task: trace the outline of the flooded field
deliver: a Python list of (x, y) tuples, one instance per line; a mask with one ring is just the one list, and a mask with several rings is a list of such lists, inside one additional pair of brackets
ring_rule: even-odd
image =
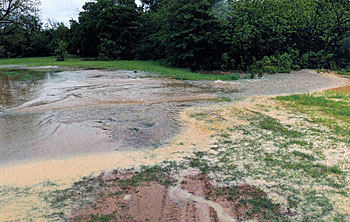
[(30, 161), (59, 158), (80, 154), (151, 148), (157, 147), (168, 142), (169, 138), (177, 131), (176, 115), (183, 107), (208, 101), (217, 101), (216, 95), (209, 94), (203, 89), (180, 81), (167, 79), (143, 78), (146, 74), (130, 72), (113, 72), (91, 70), (87, 71), (67, 71), (47, 74), (41, 80), (31, 81), (18, 81), (3, 77), (0, 80), (0, 165), (21, 161)]
[(292, 75), (284, 74), (268, 76), (260, 80), (242, 80), (233, 82), (209, 81), (183, 81), (165, 78), (153, 78), (147, 73), (127, 71), (113, 71), (83, 70), (73, 71), (49, 72), (34, 80), (26, 80), (18, 81), (13, 78), (0, 76), (0, 166), (21, 162), (56, 159), (85, 154), (104, 153), (119, 151), (155, 148), (168, 143), (179, 128), (177, 121), (178, 113), (186, 107), (197, 105), (204, 105), (215, 102), (222, 102), (221, 98), (229, 98), (233, 99), (256, 95), (270, 95), (287, 93), (304, 92), (334, 84), (338, 79), (326, 78), (322, 75), (311, 71), (296, 72)]
[(268, 75), (261, 79), (226, 82), (218, 81), (185, 81), (163, 78), (140, 72), (87, 70), (75, 71), (43, 72), (31, 80), (24, 72), (16, 78), (10, 73), (0, 76), (0, 221), (41, 221), (67, 221), (62, 218), (70, 214), (75, 207), (74, 203), (53, 207), (49, 201), (56, 192), (71, 187), (73, 182), (79, 182), (82, 178), (100, 175), (118, 169), (138, 168), (142, 165), (150, 166), (168, 160), (178, 160), (193, 155), (194, 151), (207, 151), (214, 142), (215, 129), (224, 130), (233, 125), (245, 123), (237, 121), (230, 108), (248, 110), (245, 97), (309, 92), (322, 89), (344, 86), (349, 83), (333, 75), (318, 73), (309, 69), (289, 74)]

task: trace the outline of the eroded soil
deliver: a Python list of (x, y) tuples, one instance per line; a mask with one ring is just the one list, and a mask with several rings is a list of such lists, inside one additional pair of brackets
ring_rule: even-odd
[[(267, 198), (266, 193), (250, 185), (241, 185), (233, 188), (236, 192), (236, 196), (231, 195), (229, 189), (218, 189), (212, 185), (207, 175), (201, 173), (197, 170), (189, 169), (181, 173), (182, 178), (178, 181), (178, 185), (162, 184), (158, 181), (141, 182), (140, 184), (130, 184), (126, 181), (131, 179), (138, 172), (121, 172), (109, 174), (108, 176), (102, 175), (98, 176), (99, 183), (103, 184), (95, 195), (96, 197), (95, 201), (81, 209), (72, 213), (68, 221), (72, 222), (81, 221), (91, 221), (103, 218), (111, 221), (115, 220), (138, 221), (200, 221), (215, 222), (244, 221), (248, 220), (261, 221), (272, 219), (277, 215), (292, 214), (276, 204), (271, 211), (257, 210), (253, 204), (241, 204), (242, 201), (253, 200), (262, 200)], [(256, 212), (248, 214), (253, 208)]]

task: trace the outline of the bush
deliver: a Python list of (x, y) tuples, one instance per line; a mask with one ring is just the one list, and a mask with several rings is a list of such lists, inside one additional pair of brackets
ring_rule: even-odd
[(6, 57), (5, 50), (4, 46), (0, 46), (0, 58), (2, 58)]
[(335, 58), (334, 54), (326, 52), (327, 51), (322, 50), (317, 52), (310, 51), (302, 55), (300, 60), (299, 64), (301, 68), (307, 68), (318, 69), (322, 68), (331, 69), (337, 69), (335, 59), (333, 58)]
[(68, 55), (67, 49), (67, 45), (64, 41), (60, 40), (58, 43), (58, 45), (55, 51), (56, 56), (56, 60), (59, 61), (64, 61), (66, 56)]
[(278, 60), (277, 72), (282, 73), (289, 73), (291, 72), (291, 68), (292, 62), (289, 54), (285, 53), (281, 55)]
[(223, 53), (221, 59), (221, 70), (227, 70), (225, 71), (233, 69), (235, 61), (233, 60), (235, 59), (229, 58), (231, 57), (227, 54), (229, 53)]
[(106, 39), (102, 39), (101, 41), (102, 43), (98, 46), (99, 54), (99, 58), (100, 60), (104, 60), (119, 59), (119, 56), (121, 53), (117, 46), (116, 42)]
[(257, 73), (259, 73), (261, 77), (263, 73), (273, 74), (278, 73), (289, 73), (291, 70), (292, 61), (290, 55), (287, 53), (285, 53), (281, 55), (271, 56), (264, 56), (262, 60), (256, 62), (251, 68), (252, 72)]
[(100, 52), (97, 59), (101, 61), (108, 61), (112, 59), (110, 58), (103, 53)]
[(263, 72), (266, 73), (270, 74), (274, 74), (278, 72), (277, 69), (277, 67), (273, 66), (264, 66), (263, 68)]

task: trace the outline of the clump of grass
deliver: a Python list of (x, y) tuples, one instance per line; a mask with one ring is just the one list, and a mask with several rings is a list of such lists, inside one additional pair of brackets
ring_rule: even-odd
[(292, 154), (302, 159), (303, 160), (315, 161), (316, 159), (314, 156), (309, 154), (298, 151), (293, 151)]
[(90, 215), (90, 220), (87, 221), (89, 222), (102, 222), (117, 221), (117, 219), (115, 215), (116, 214), (109, 214), (105, 215)]
[(149, 182), (156, 182), (167, 187), (168, 186), (172, 185), (176, 181), (170, 177), (169, 176), (169, 170), (175, 168), (176, 168), (176, 163), (172, 162), (169, 166), (165, 167), (160, 166), (158, 165), (150, 167), (142, 167), (140, 171), (140, 173), (138, 173), (131, 178), (130, 179), (122, 180), (119, 181), (119, 185), (122, 186), (131, 186), (136, 187)]
[[(53, 209), (62, 209), (68, 206), (73, 209), (80, 208), (85, 204), (90, 202), (92, 198), (104, 196), (103, 189), (113, 186), (118, 187), (130, 187), (135, 188), (139, 186), (146, 186), (153, 182), (160, 184), (166, 187), (174, 185), (176, 181), (170, 176), (172, 172), (176, 172), (176, 170), (180, 168), (175, 162), (165, 161), (159, 165), (141, 167), (137, 172), (130, 172), (134, 175), (127, 179), (110, 180), (105, 180), (94, 177), (84, 177), (79, 181), (74, 183), (72, 187), (62, 190), (57, 190), (44, 196), (45, 201), (48, 202)], [(106, 215), (89, 215), (91, 221), (114, 221), (114, 214)], [(114, 193), (108, 193), (107, 196), (119, 196), (123, 194), (123, 190), (118, 190)], [(58, 215), (62, 219), (67, 219), (68, 215), (62, 214)], [(116, 170), (113, 174), (124, 173), (128, 173), (128, 171), (123, 171), (119, 172)], [(50, 215), (54, 218), (57, 218), (57, 215)]]
[(233, 204), (237, 205), (236, 206), (238, 217), (242, 220), (257, 219), (257, 221), (289, 221), (281, 212), (280, 204), (271, 202), (273, 201), (268, 198), (265, 192), (258, 188), (252, 186), (246, 185), (239, 185), (241, 186), (221, 187), (216, 189), (214, 193), (218, 196), (223, 196)]
[(233, 100), (231, 98), (227, 97), (220, 97), (219, 99), (222, 101), (226, 102), (230, 102)]
[(286, 127), (280, 123), (281, 122), (276, 119), (272, 118), (268, 116), (262, 116), (261, 120), (260, 118), (258, 125), (259, 123), (260, 128), (271, 131), (276, 134), (284, 135), (295, 138), (295, 137), (299, 137), (302, 135), (301, 133), (294, 130), (291, 130)]

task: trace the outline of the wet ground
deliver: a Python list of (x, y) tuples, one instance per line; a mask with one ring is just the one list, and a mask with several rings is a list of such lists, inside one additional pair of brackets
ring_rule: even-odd
[[(228, 101), (227, 96), (233, 100), (256, 95), (270, 95), (305, 92), (348, 85), (348, 81), (329, 74), (321, 74), (308, 70), (287, 74), (269, 75), (259, 80), (244, 80), (229, 82), (215, 81), (199, 81), (195, 82), (181, 81), (163, 78), (147, 78), (149, 74), (139, 72), (86, 70), (82, 71), (65, 71), (49, 73), (35, 80), (18, 81), (14, 78), (0, 77), (0, 221), (64, 221), (64, 215), (70, 215), (75, 205), (69, 201), (63, 205), (54, 205), (49, 201), (57, 191), (71, 187), (72, 183), (80, 181), (119, 169), (137, 169), (142, 165), (150, 166), (168, 160), (181, 160), (185, 157), (192, 156), (194, 151), (207, 151), (215, 141), (216, 130), (224, 130), (235, 125), (245, 123), (237, 119), (232, 110), (250, 110), (249, 101), (253, 102), (256, 98), (234, 103), (223, 102), (217, 99)], [(166, 205), (165, 212), (175, 212), (174, 216), (187, 212), (192, 218), (195, 206), (201, 206), (208, 202), (203, 198), (193, 197), (183, 190), (194, 191), (178, 185), (170, 193), (170, 198), (192, 198), (184, 208), (172, 210), (172, 205)], [(140, 195), (145, 191), (151, 196), (157, 197), (162, 190), (158, 187), (150, 187), (157, 195), (142, 189)], [(150, 200), (146, 196), (139, 201), (149, 207)], [(216, 207), (210, 203), (211, 208), (205, 208), (211, 211)], [(139, 208), (133, 208), (134, 212), (139, 212)], [(197, 180), (190, 184), (200, 184)], [(209, 121), (202, 121), (204, 117)], [(145, 212), (150, 212), (144, 207)]]
[(221, 102), (218, 98), (229, 97), (233, 99), (256, 95), (271, 95), (311, 91), (317, 89), (342, 84), (340, 79), (331, 77), (308, 70), (288, 74), (270, 75), (258, 80), (243, 80), (231, 82), (218, 81), (214, 82), (204, 81), (191, 82), (162, 78), (151, 78), (147, 73), (128, 71), (113, 71), (83, 70), (81, 71), (66, 71), (46, 74), (41, 80), (25, 81), (19, 81), (0, 76), (0, 166), (22, 162), (64, 158), (71, 156), (98, 153), (155, 148), (168, 143), (179, 129), (177, 118), (180, 111), (189, 106), (201, 106)]
[(149, 78), (142, 78), (147, 74), (124, 71), (114, 72), (92, 70), (88, 71), (69, 71), (47, 74), (42, 80), (34, 81), (18, 81), (3, 77), (0, 80), (0, 164), (4, 164), (22, 161), (31, 161), (62, 158), (68, 156), (92, 153), (151, 148), (166, 144), (178, 128), (176, 120), (178, 112), (187, 106), (213, 101), (217, 101), (215, 94), (207, 94), (206, 90), (177, 80)]

